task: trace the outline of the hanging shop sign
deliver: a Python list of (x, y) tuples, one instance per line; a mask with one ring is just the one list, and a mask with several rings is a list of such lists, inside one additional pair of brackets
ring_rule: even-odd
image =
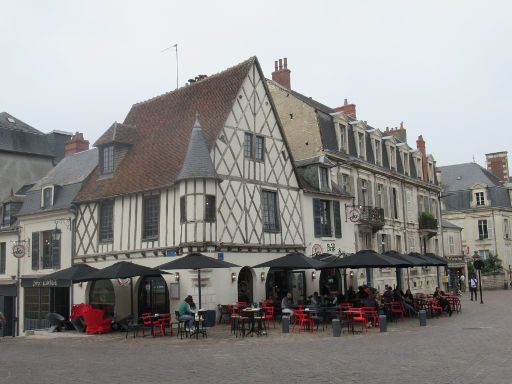
[(13, 254), (14, 257), (18, 258), (22, 258), (25, 256), (26, 252), (25, 246), (21, 244), (16, 244), (18, 245), (14, 245), (12, 250)]

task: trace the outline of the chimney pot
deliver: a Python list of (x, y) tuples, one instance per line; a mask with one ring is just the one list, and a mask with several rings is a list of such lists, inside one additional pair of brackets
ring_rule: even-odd
[(284, 58), (284, 69), (283, 66), (283, 59), (276, 60), (275, 63), (275, 69), (273, 73), (272, 74), (272, 80), (284, 87), (288, 89), (291, 89), (290, 71), (287, 67), (287, 58)]
[(279, 59), (279, 70), (282, 70), (282, 59)]
[(65, 145), (65, 156), (84, 151), (89, 149), (89, 141), (85, 140), (84, 141), (83, 134), (79, 132), (76, 132)]
[(275, 71), (279, 70), (278, 69), (278, 62), (279, 61), (275, 60)]
[(284, 58), (284, 69), (287, 69), (287, 58)]
[(344, 100), (344, 104), (345, 106), (348, 105), (348, 101), (346, 97)]

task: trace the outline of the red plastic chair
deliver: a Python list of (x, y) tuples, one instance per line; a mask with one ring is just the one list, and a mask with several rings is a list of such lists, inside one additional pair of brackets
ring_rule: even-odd
[(171, 320), (171, 315), (169, 314), (160, 314), (157, 319), (153, 324), (153, 336), (156, 336), (157, 331), (159, 331), (162, 336), (165, 336), (165, 330), (167, 327), (170, 328), (171, 336), (173, 335), (173, 332)]
[(293, 333), (297, 324), (299, 325), (299, 333), (301, 333), (303, 329), (305, 329), (306, 324), (309, 328), (310, 333), (311, 332), (313, 331), (314, 323), (308, 313), (306, 313), (302, 310), (295, 310), (293, 314), (294, 319), (294, 323), (292, 329)]
[(391, 313), (393, 320), (395, 317), (393, 316), (398, 315), (398, 319), (403, 320), (404, 318), (404, 312), (402, 306), (400, 302), (392, 302), (391, 305)]
[(104, 319), (105, 310), (97, 309), (91, 309), (83, 313), (83, 317), (86, 325), (86, 333), (88, 334), (97, 333), (101, 334), (112, 330), (111, 326), (112, 318)]
[(270, 321), (272, 321), (274, 325), (274, 329), (275, 327), (274, 308), (273, 306), (265, 306), (263, 307), (262, 307), (264, 311), (263, 317), (265, 321), (267, 324), (267, 330), (269, 327)]
[(367, 319), (372, 321), (373, 326), (376, 327), (380, 325), (380, 319), (377, 311), (376, 308), (372, 307), (363, 307), (362, 310), (364, 314)]
[(368, 330), (368, 320), (366, 316), (365, 318), (365, 314), (364, 311), (360, 310), (361, 311), (353, 311), (352, 314), (352, 331), (354, 334), (354, 326), (357, 322), (361, 324), (361, 333), (366, 332), (367, 334)]

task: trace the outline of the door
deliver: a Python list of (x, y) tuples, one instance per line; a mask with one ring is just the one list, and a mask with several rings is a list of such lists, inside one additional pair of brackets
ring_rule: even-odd
[(144, 277), (139, 286), (139, 295), (138, 306), (139, 314), (144, 313), (169, 313), (170, 309), (168, 289), (164, 279), (160, 276), (156, 277)]
[(3, 313), (6, 319), (6, 323), (3, 332), (3, 336), (14, 336), (15, 322), (14, 316), (15, 310), (15, 302), (16, 304), (15, 296), (4, 296), (4, 304)]
[(243, 302), (252, 303), (253, 301), (253, 278), (251, 270), (249, 267), (245, 267), (240, 270), (238, 278), (238, 300)]
[(293, 303), (298, 304), (305, 304), (305, 271), (292, 271), (289, 276), (289, 283), (290, 291), (292, 294), (293, 299)]

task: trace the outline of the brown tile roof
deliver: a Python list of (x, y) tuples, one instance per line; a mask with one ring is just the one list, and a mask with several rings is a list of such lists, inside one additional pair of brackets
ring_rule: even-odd
[(137, 137), (137, 130), (132, 126), (115, 122), (114, 122), (110, 128), (94, 143), (94, 146), (100, 146), (106, 144), (114, 143), (127, 144), (135, 144)]
[(210, 150), (226, 120), (243, 82), (253, 64), (258, 61), (253, 57), (235, 66), (198, 82), (143, 102), (133, 105), (123, 124), (134, 126), (137, 131), (137, 139), (124, 158), (111, 178), (98, 180), (99, 167), (92, 173), (75, 200), (79, 202), (91, 201), (136, 192), (158, 189), (172, 184), (180, 171), (188, 146), (197, 111), (200, 115), (203, 132)]

